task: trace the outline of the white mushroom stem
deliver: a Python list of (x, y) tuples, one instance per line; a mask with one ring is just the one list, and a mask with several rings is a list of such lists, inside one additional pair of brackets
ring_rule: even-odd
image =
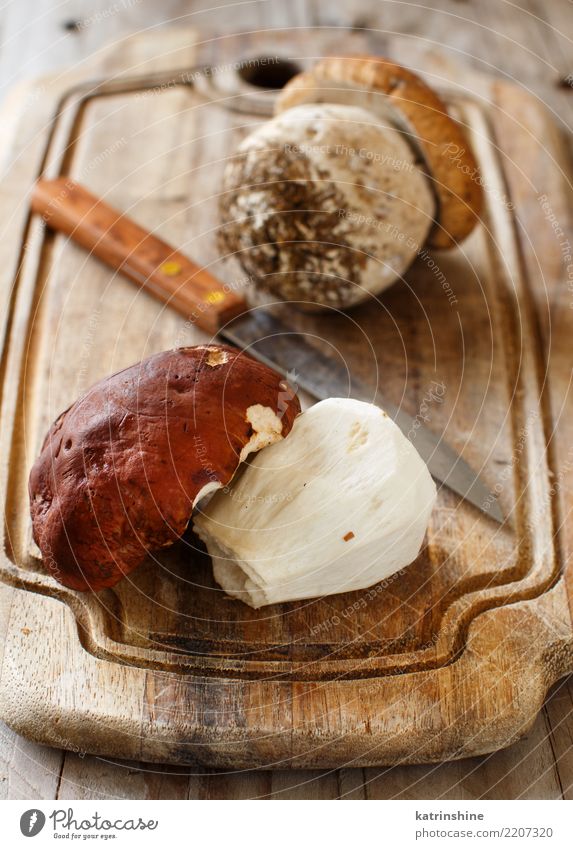
[(334, 398), (320, 402), (299, 417), (288, 438), (261, 451), (248, 466), (244, 466), (227, 490), (218, 492), (195, 520), (194, 529), (206, 544), (213, 561), (215, 579), (227, 593), (256, 608), (268, 604), (327, 595), (369, 587), (411, 563), (420, 551), (437, 491), (424, 462), (393, 421), (379, 407), (355, 400)]

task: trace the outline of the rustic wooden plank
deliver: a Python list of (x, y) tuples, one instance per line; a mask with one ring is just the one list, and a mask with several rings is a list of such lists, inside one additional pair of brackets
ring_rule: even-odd
[(548, 727), (543, 711), (538, 717), (533, 727), (521, 741), (510, 748), (479, 759), (472, 759), (462, 762), (463, 772), (459, 778), (466, 798), (516, 799), (543, 798), (557, 799), (562, 798), (561, 788), (554, 761), (553, 752), (548, 735)]
[(260, 770), (234, 773), (222, 772), (209, 772), (205, 774), (199, 795), (194, 795), (189, 798), (220, 799), (224, 800), (259, 799), (271, 798), (272, 773)]
[(14, 732), (2, 723), (0, 723), (0, 799), (55, 799), (63, 765), (64, 753), (61, 749), (38, 745), (27, 740)]
[(74, 68), (79, 76), (88, 56), (90, 61), (99, 52), (107, 51), (109, 45), (135, 33), (161, 24), (168, 20), (192, 26), (192, 19), (198, 17), (184, 0), (166, 0), (159, 6), (128, 0), (123, 3), (111, 3), (107, 0), (89, 0), (79, 3), (71, 0), (55, 5), (49, 0), (38, 0), (34, 6), (34, 15), (29, 14), (25, 4), (9, 2), (2, 8), (2, 44), (0, 50), (0, 94), (5, 93), (19, 78), (38, 76), (53, 72), (57, 76), (65, 69)]
[(65, 757), (65, 761), (57, 796), (60, 800), (73, 799), (184, 799), (188, 798), (191, 779), (187, 770), (167, 767), (126, 762), (113, 762), (81, 753), (68, 753)]
[(563, 797), (569, 800), (573, 798), (573, 677), (569, 677), (556, 684), (546, 703), (545, 710), (548, 733), (548, 738), (551, 743), (556, 770)]
[(456, 763), (447, 763), (428, 766), (395, 767), (380, 771), (366, 769), (365, 786), (367, 799), (471, 799), (562, 798), (561, 789), (556, 770), (545, 717), (541, 713), (531, 730), (523, 740), (505, 750), (480, 758), (465, 759)]
[(345, 768), (338, 771), (338, 798), (346, 800), (365, 800), (367, 797), (365, 783), (365, 770), (356, 768)]
[(531, 0), (509, 6), (492, 0), (482, 0), (478, 3), (461, 3), (456, 0), (443, 0), (439, 3), (428, 0), (409, 6), (392, 3), (374, 3), (369, 0), (341, 0), (335, 5), (326, 6), (318, 2), (314, 7), (315, 22), (320, 25), (333, 25), (351, 28), (359, 27), (390, 36), (405, 35), (413, 41), (423, 40), (427, 47), (437, 46), (457, 59), (480, 70), (509, 75), (513, 81), (530, 84), (536, 87), (553, 85), (559, 63), (569, 58), (568, 41), (573, 29), (567, 0), (555, 0), (549, 4), (537, 3)]
[(370, 0), (342, 0), (333, 6), (315, 2), (277, 3), (244, 2), (235, 8), (227, 6), (222, 16), (215, 4), (206, 2), (189, 4), (186, 0), (167, 0), (159, 6), (127, 1), (116, 9), (106, 0), (89, 0), (81, 4), (66, 2), (55, 7), (47, 0), (40, 0), (37, 13), (31, 19), (22, 3), (8, 3), (2, 11), (4, 37), (0, 55), (1, 84), (8, 88), (19, 77), (45, 73), (68, 64), (80, 63), (85, 56), (126, 35), (170, 21), (179, 26), (190, 25), (217, 32), (235, 32), (259, 26), (272, 28), (315, 25), (379, 29), (381, 41), (388, 34), (404, 34), (433, 43), (484, 70), (486, 65), (543, 93), (545, 99), (556, 97), (566, 110), (571, 107), (567, 93), (555, 85), (557, 80), (571, 72), (568, 44), (573, 31), (568, 0), (552, 0), (552, 4), (539, 4), (533, 0), (508, 6), (493, 0), (461, 4), (456, 0), (443, 0), (439, 5), (429, 0), (414, 7), (390, 3), (374, 3)]
[(321, 800), (336, 799), (339, 794), (337, 775), (335, 770), (327, 772), (312, 770), (277, 770), (272, 773), (272, 799), (279, 799), (283, 798), (294, 799)]

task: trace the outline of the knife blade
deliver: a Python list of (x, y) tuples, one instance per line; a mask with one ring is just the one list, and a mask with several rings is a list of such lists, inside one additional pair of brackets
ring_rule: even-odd
[(497, 501), (466, 461), (443, 440), (405, 411), (383, 395), (380, 389), (364, 385), (354, 377), (342, 363), (323, 353), (300, 334), (284, 325), (271, 314), (257, 307), (251, 309), (244, 298), (209, 272), (70, 179), (62, 177), (51, 180), (42, 179), (37, 182), (32, 193), (32, 211), (42, 216), (47, 226), (64, 233), (116, 270), (121, 272), (163, 302), (175, 308), (203, 330), (219, 336), (239, 348), (245, 350), (285, 375), (288, 380), (318, 399), (336, 396), (356, 398), (378, 404), (392, 417), (406, 436), (411, 440), (426, 463), (433, 477), (498, 522), (502, 522), (504, 518)]

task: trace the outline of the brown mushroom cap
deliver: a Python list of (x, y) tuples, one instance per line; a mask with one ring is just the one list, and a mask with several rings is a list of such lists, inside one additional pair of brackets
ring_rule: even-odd
[(278, 373), (244, 354), (224, 346), (211, 345), (167, 351), (151, 357), (96, 384), (52, 424), (30, 475), (29, 488), (34, 537), (47, 567), (61, 584), (79, 590), (110, 588), (141, 563), (148, 551), (171, 545), (186, 529), (194, 505), (204, 494), (227, 484), (246, 455), (287, 435), (300, 409), (299, 401)]
[(277, 99), (275, 109), (277, 113), (301, 104), (311, 102), (339, 102), (361, 106), (386, 117), (393, 115), (397, 125), (405, 129), (424, 158), (438, 202), (437, 223), (427, 241), (435, 248), (451, 248), (470, 233), (478, 220), (482, 204), (482, 192), (477, 164), (461, 126), (450, 117), (441, 98), (414, 73), (387, 59), (379, 57), (357, 56), (353, 57), (331, 57), (321, 60), (309, 71), (298, 75), (289, 81)]

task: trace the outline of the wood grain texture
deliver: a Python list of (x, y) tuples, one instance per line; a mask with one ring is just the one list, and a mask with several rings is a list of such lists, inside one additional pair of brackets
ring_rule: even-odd
[[(327, 776), (320, 780), (323, 781), (328, 781), (328, 780)], [(311, 789), (309, 789), (308, 793), (314, 793), (315, 791)], [(408, 769), (406, 768), (398, 768), (401, 769)], [(497, 757), (499, 756), (494, 756)], [(419, 768), (414, 768), (417, 769)]]

